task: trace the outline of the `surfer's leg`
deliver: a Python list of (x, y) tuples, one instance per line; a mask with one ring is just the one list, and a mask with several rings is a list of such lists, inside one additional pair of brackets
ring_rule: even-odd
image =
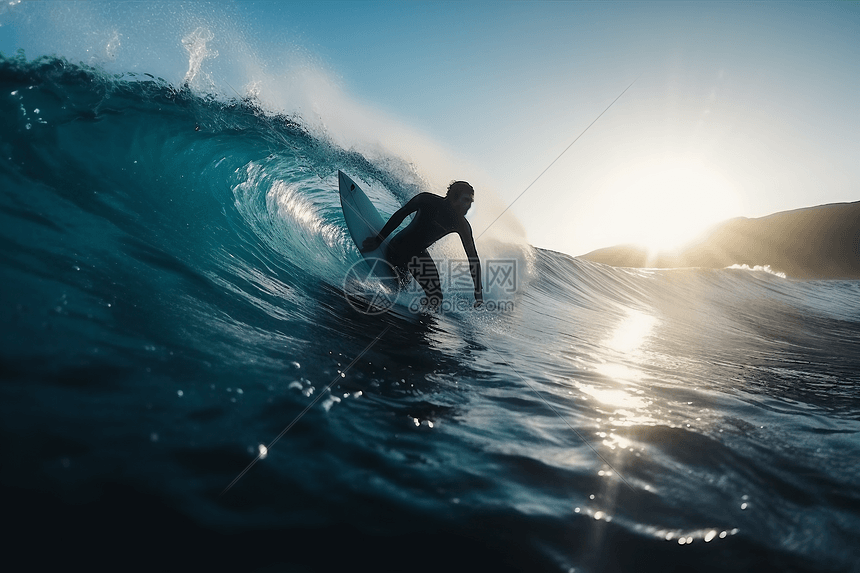
[(427, 306), (434, 309), (438, 308), (441, 304), (443, 296), (441, 286), (441, 282), (438, 270), (433, 260), (430, 256), (426, 249), (410, 260), (408, 267), (409, 271), (415, 278), (421, 286), (425, 293), (428, 301)]
[(396, 247), (397, 243), (393, 241), (388, 247), (385, 254), (387, 263), (394, 269), (401, 289), (405, 289), (408, 285), (411, 279), (411, 275), (408, 266), (408, 261)]

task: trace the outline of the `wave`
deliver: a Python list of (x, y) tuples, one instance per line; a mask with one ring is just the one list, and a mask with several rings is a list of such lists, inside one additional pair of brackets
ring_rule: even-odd
[[(338, 168), (360, 181), (383, 213), (390, 214), (416, 192), (433, 190), (413, 164), (382, 154), (361, 154), (308, 127), (300, 116), (271, 113), (254, 100), (215, 96), (144, 74), (114, 74), (52, 57), (0, 59), (0, 263), (4, 327), (0, 349), (3, 438), (23, 464), (3, 474), (4, 485), (21, 489), (35, 482), (71, 506), (113, 483), (148, 492), (210, 531), (278, 531), (307, 540), (309, 527), (334, 537), (343, 525), (385, 536), (435, 535), (464, 549), (479, 563), (494, 563), (489, 546), (543, 570), (637, 568), (616, 553), (616, 543), (636, 547), (646, 570), (703, 565), (813, 569), (827, 560), (844, 569), (856, 558), (856, 455), (858, 364), (857, 281), (800, 281), (746, 269), (621, 269), (495, 239), (477, 244), (485, 263), (504, 261), (515, 275), (497, 275), (486, 300), (513, 303), (496, 312), (411, 313), (407, 297), (394, 312), (377, 316), (356, 312), (345, 295), (342, 281), (360, 257), (346, 231), (336, 190)], [(463, 257), (454, 239), (433, 249), (440, 261)], [(227, 496), (218, 495), (262, 450), (267, 452)], [(380, 543), (373, 533), (361, 533), (363, 544)], [(710, 547), (728, 548), (715, 562)]]

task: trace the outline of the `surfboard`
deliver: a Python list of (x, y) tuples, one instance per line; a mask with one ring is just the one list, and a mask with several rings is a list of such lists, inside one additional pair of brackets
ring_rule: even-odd
[(340, 198), (346, 224), (352, 239), (370, 268), (371, 273), (389, 287), (396, 288), (397, 280), (396, 274), (392, 267), (386, 262), (384, 254), (388, 244), (388, 237), (377, 249), (367, 252), (361, 252), (363, 241), (369, 237), (377, 235), (385, 223), (382, 217), (361, 188), (349, 177), (349, 176), (338, 170)]

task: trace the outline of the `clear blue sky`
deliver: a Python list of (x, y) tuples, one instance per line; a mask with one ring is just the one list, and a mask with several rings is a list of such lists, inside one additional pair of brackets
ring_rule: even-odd
[(517, 195), (637, 77), (635, 85), (511, 208), (532, 244), (577, 255), (610, 244), (635, 241), (665, 246), (719, 220), (734, 216), (757, 216), (815, 204), (860, 200), (860, 2), (791, 2), (277, 2), (246, 1), (205, 3), (97, 2), (27, 2), (0, 7), (0, 50), (8, 53), (22, 46), (30, 57), (49, 52), (104, 65), (113, 71), (150, 71), (178, 83), (189, 70), (189, 55), (181, 41), (198, 28), (212, 32), (196, 81), (201, 88), (224, 79), (241, 91), (255, 90), (275, 107), (299, 111), (337, 133), (344, 145), (371, 148), (378, 143), (407, 156), (435, 186), (456, 178), (472, 180), (479, 191), (473, 221), (477, 231)]

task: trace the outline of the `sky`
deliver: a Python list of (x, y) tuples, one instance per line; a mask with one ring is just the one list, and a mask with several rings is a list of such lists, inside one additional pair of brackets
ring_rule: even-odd
[(860, 2), (259, 2), (6, 2), (0, 8), (0, 51), (9, 54), (23, 47), (28, 57), (53, 53), (102, 65), (113, 71), (149, 71), (177, 83), (189, 74), (188, 38), (201, 28), (208, 39), (195, 81), (256, 93), (275, 107), (295, 111), (329, 129), (345, 147), (382, 147), (411, 161), (441, 193), (449, 180), (467, 179), (477, 188), (472, 217), (476, 235), (508, 204), (532, 245), (574, 255), (625, 242), (666, 249), (722, 220), (738, 216), (757, 217), (780, 211), (860, 198)]

